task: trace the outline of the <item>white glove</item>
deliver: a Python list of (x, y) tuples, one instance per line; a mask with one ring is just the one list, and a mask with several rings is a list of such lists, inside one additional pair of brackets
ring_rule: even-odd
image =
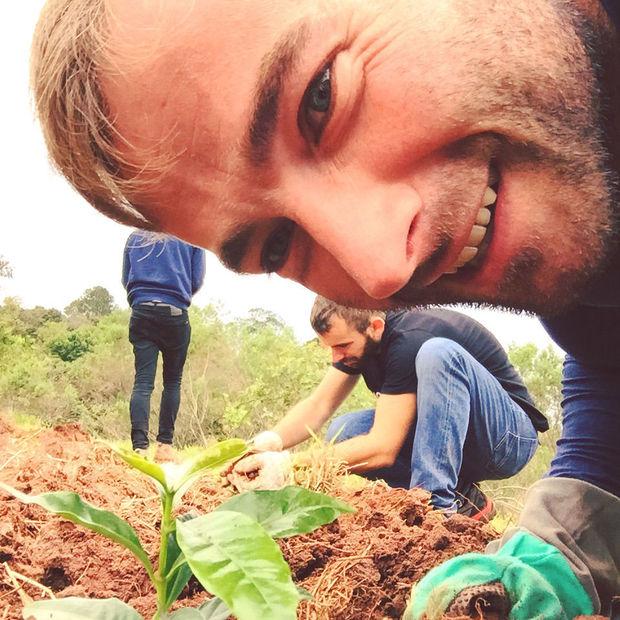
[(292, 483), (292, 460), (288, 451), (267, 451), (250, 455), (240, 460), (227, 477), (230, 483), (240, 492), (256, 490), (277, 490)]
[(275, 451), (279, 451), (283, 450), (283, 441), (280, 435), (273, 431), (263, 431), (254, 437), (251, 443), (254, 449), (259, 452)]

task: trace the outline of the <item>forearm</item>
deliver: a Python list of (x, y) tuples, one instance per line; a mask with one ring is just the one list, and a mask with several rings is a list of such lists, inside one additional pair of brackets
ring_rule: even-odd
[(335, 445), (335, 453), (336, 457), (345, 462), (351, 471), (359, 473), (378, 469), (391, 466), (394, 460), (390, 452), (386, 451), (381, 443), (377, 442), (371, 434), (366, 435), (362, 435), (349, 439)]

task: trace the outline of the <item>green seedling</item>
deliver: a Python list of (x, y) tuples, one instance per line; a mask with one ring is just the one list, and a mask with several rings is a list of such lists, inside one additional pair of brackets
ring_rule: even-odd
[[(191, 484), (201, 475), (245, 454), (248, 446), (241, 440), (231, 439), (212, 446), (180, 464), (156, 464), (128, 450), (111, 447), (124, 461), (153, 480), (160, 492), (162, 513), (158, 562), (153, 564), (141, 543), (135, 530), (124, 520), (113, 513), (95, 507), (72, 492), (57, 492), (29, 495), (0, 482), (0, 488), (25, 503), (36, 504), (75, 523), (102, 534), (129, 549), (146, 570), (156, 593), (157, 607), (153, 620), (224, 620), (232, 614), (241, 620), (295, 620), (298, 602), (308, 597), (308, 593), (294, 585), (289, 567), (274, 539), (309, 532), (336, 519), (340, 514), (354, 511), (350, 506), (334, 498), (299, 487), (290, 486), (277, 491), (255, 491), (232, 497), (212, 512), (196, 517), (173, 517), (173, 510)], [(60, 599), (36, 601), (23, 609), (24, 620), (65, 620), (81, 618), (108, 620), (143, 620), (137, 611), (118, 599), (89, 599), (70, 597)], [(214, 598), (198, 608), (183, 608), (170, 613), (170, 609), (193, 574)]]

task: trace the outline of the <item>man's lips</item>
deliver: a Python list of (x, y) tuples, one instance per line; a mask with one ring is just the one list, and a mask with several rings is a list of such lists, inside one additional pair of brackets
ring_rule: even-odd
[(496, 204), (498, 187), (497, 173), (491, 172), (489, 182), (493, 181), (493, 187), (487, 186), (483, 196), (482, 203), (477, 212), (475, 221), (470, 230), (468, 238), (458, 254), (457, 258), (446, 265), (447, 256), (454, 252), (454, 240), (447, 232), (439, 240), (438, 246), (434, 249), (429, 258), (415, 270), (407, 284), (393, 297), (397, 299), (406, 300), (412, 290), (419, 290), (427, 287), (443, 277), (451, 277), (460, 272), (470, 272), (479, 266), (490, 241), (490, 230), (492, 226), (492, 215)]

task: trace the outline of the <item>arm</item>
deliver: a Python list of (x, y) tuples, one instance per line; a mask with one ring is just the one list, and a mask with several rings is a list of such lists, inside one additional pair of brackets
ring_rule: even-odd
[(291, 408), (282, 420), (276, 424), (273, 430), (282, 438), (284, 449), (302, 442), (310, 436), (307, 427), (316, 432), (334, 412), (350, 393), (358, 380), (359, 375), (349, 375), (331, 366), (321, 382), (311, 394)]
[(192, 258), (192, 295), (194, 295), (202, 286), (204, 279), (206, 267), (206, 262), (205, 251), (194, 247)]
[(122, 272), (122, 276), (121, 281), (124, 288), (126, 289), (128, 280), (129, 270), (128, 242), (127, 242), (124, 249), (123, 260)]
[(367, 435), (361, 435), (342, 442), (335, 446), (336, 455), (344, 460), (353, 471), (362, 472), (392, 466), (404, 442), (408, 432), (414, 420), (416, 411), (416, 395), (412, 393), (398, 395), (382, 394), (378, 398), (373, 426)]

